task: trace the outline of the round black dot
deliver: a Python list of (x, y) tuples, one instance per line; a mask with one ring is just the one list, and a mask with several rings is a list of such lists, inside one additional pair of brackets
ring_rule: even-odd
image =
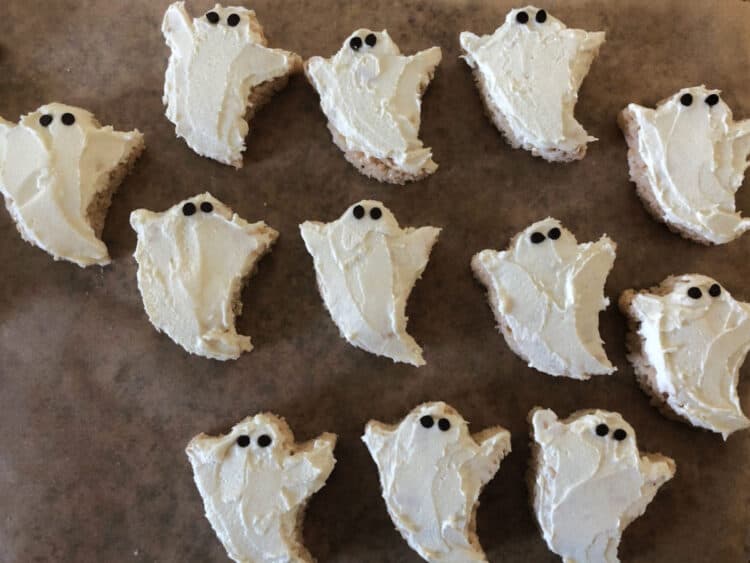
[(380, 208), (379, 207), (375, 207), (370, 210), (370, 215), (373, 220), (377, 220), (381, 218), (382, 214), (382, 212)]
[(705, 100), (706, 104), (710, 106), (712, 106), (716, 105), (719, 101), (719, 96), (716, 94), (710, 94)]
[(377, 41), (375, 34), (371, 33), (366, 36), (365, 41), (365, 42), (368, 46), (373, 47), (376, 45)]
[(439, 427), (441, 431), (447, 431), (450, 429), (451, 425), (449, 420), (445, 418), (441, 418), (438, 422), (438, 427)]
[(258, 437), (257, 442), (258, 446), (259, 446), (263, 448), (267, 447), (271, 445), (272, 441), (271, 437), (265, 434), (262, 435)]
[(595, 430), (597, 435), (600, 436), (606, 436), (609, 432), (609, 428), (606, 424), (602, 423), (597, 425)]
[(551, 229), (550, 229), (547, 235), (550, 239), (555, 240), (559, 239), (561, 235), (561, 232), (559, 228), (555, 227)]
[(249, 436), (245, 435), (242, 435), (237, 438), (237, 443), (240, 447), (244, 448), (246, 447), (250, 444), (250, 440)]
[(686, 106), (690, 106), (692, 104), (693, 100), (693, 96), (689, 93), (685, 93), (680, 97), (680, 101), (682, 105)]
[(192, 202), (188, 202), (183, 205), (182, 210), (183, 214), (186, 216), (190, 216), (196, 213), (196, 207)]
[(220, 19), (220, 17), (217, 12), (211, 11), (207, 13), (206, 12), (206, 17), (209, 22), (209, 23), (214, 24), (218, 23)]
[(614, 439), (620, 441), (624, 440), (627, 436), (627, 432), (622, 429), (618, 429), (614, 431), (613, 435)]
[(537, 12), (535, 18), (538, 23), (543, 23), (547, 20), (547, 15), (546, 11), (542, 9)]
[(541, 233), (539, 232), (535, 232), (531, 235), (530, 239), (532, 243), (537, 244), (541, 243), (545, 240), (545, 236)]
[(49, 126), (52, 123), (53, 119), (52, 115), (46, 114), (41, 116), (39, 121), (42, 126), (45, 127)]
[(434, 421), (432, 417), (428, 415), (425, 415), (420, 418), (420, 421), (421, 425), (425, 428), (430, 428), (434, 425)]
[(356, 205), (353, 209), (353, 214), (355, 218), (360, 219), (365, 216), (365, 211), (362, 205)]
[(213, 205), (209, 202), (205, 201), (200, 204), (200, 208), (202, 212), (207, 213), (209, 213), (213, 211)]
[(358, 51), (362, 46), (362, 42), (361, 38), (357, 37), (353, 37), (352, 39), (351, 37), (349, 44), (352, 50)]
[(516, 18), (517, 22), (522, 24), (526, 24), (528, 22), (529, 18), (528, 14), (524, 11), (521, 11), (517, 13)]
[(227, 19), (227, 24), (232, 27), (233, 27), (237, 26), (240, 22), (240, 16), (237, 14), (230, 14)]
[(65, 113), (61, 116), (61, 120), (64, 125), (69, 126), (74, 124), (75, 122), (75, 116), (71, 113)]
[(697, 287), (690, 287), (687, 292), (687, 295), (693, 299), (699, 299), (702, 297), (702, 293), (700, 289)]
[(709, 289), (709, 295), (713, 297), (718, 297), (721, 293), (721, 287), (717, 284), (712, 284)]

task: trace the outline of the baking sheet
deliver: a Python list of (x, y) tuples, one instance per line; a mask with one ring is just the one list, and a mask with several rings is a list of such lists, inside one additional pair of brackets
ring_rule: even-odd
[[(163, 115), (161, 93), (168, 52), (159, 30), (166, 1), (3, 0), (0, 11), (0, 115), (11, 120), (51, 100), (83, 106), (117, 129), (141, 128), (149, 148), (114, 199), (103, 235), (113, 257), (111, 267), (84, 269), (58, 261), (20, 240), (7, 212), (0, 213), (0, 561), (226, 561), (205, 517), (183, 449), (194, 433), (223, 431), (248, 414), (267, 409), (286, 416), (300, 441), (328, 430), (339, 434), (338, 464), (326, 487), (310, 503), (305, 526), (305, 543), (320, 561), (372, 563), (420, 561), (393, 528), (380, 495), (375, 467), (359, 437), (368, 418), (394, 422), (423, 400), (446, 400), (471, 421), (473, 432), (500, 423), (513, 433), (513, 449), (482, 496), (477, 529), (490, 561), (554, 561), (535, 528), (524, 483), (528, 454), (526, 413), (536, 404), (555, 409), (562, 416), (587, 406), (619, 410), (636, 429), (641, 450), (662, 452), (676, 458), (678, 474), (626, 533), (619, 553), (625, 562), (745, 562), (750, 560), (750, 431), (728, 440), (662, 418), (639, 389), (624, 356), (624, 321), (613, 305), (601, 317), (601, 331), (618, 373), (583, 383), (550, 378), (525, 367), (496, 332), (483, 290), (472, 278), (468, 260), (478, 249), (505, 247), (512, 234), (551, 213), (585, 241), (607, 232), (620, 246), (606, 289), (613, 303), (624, 288), (650, 286), (672, 273), (700, 272), (712, 275), (737, 296), (750, 300), (750, 235), (723, 247), (705, 248), (678, 238), (647, 215), (628, 180), (625, 144), (615, 122), (616, 113), (630, 101), (651, 105), (683, 86), (703, 83), (720, 89), (738, 119), (750, 116), (750, 3), (734, 0), (703, 2), (633, 0), (545, 2), (544, 8), (571, 26), (607, 31), (607, 41), (582, 88), (576, 115), (598, 140), (582, 162), (556, 166), (509, 147), (484, 115), (468, 67), (459, 59), (458, 32), (491, 33), (514, 4), (508, 1), (386, 0), (352, 3), (257, 0), (253, 5), (272, 44), (308, 56), (334, 53), (348, 34), (357, 27), (386, 28), (405, 53), (439, 44), (445, 57), (424, 100), (422, 135), (441, 167), (432, 178), (404, 187), (382, 185), (359, 175), (332, 143), (315, 93), (299, 75), (253, 121), (243, 170), (238, 171), (192, 154)], [(245, 309), (237, 328), (252, 337), (256, 350), (226, 364), (188, 355), (148, 324), (136, 286), (130, 211), (141, 206), (158, 211), (207, 189), (249, 220), (265, 219), (282, 236), (242, 295)], [(351, 203), (364, 198), (381, 199), (406, 226), (436, 225), (445, 229), (409, 302), (410, 331), (424, 347), (428, 366), (417, 369), (366, 354), (344, 343), (324, 308), (296, 225), (306, 219), (333, 220)], [(189, 2), (193, 15), (209, 9), (210, 1)], [(750, 409), (750, 382), (739, 385), (745, 407)], [(739, 205), (750, 212), (750, 193), (740, 192)]]

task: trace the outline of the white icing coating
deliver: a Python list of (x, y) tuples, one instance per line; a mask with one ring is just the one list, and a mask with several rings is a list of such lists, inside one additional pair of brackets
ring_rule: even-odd
[[(96, 201), (97, 195), (110, 189), (111, 176), (119, 167), (126, 164), (143, 143), (143, 135), (137, 130), (126, 132), (115, 131), (111, 126), (101, 127), (92, 114), (84, 109), (52, 102), (23, 117), (17, 125), (0, 118), (0, 189), (4, 196), (6, 205), (24, 239), (49, 253), (56, 260), (65, 259), (83, 267), (95, 264), (105, 265), (111, 262), (106, 246), (98, 237), (88, 217), (89, 206)], [(62, 117), (65, 113), (72, 115), (75, 121), (70, 125), (63, 124)], [(45, 127), (40, 121), (45, 116), (50, 116), (53, 120)]]
[[(564, 421), (559, 421), (554, 411), (540, 409), (533, 412), (531, 419), (536, 460), (533, 477), (533, 508), (544, 538), (550, 550), (557, 554), (567, 563), (616, 563), (618, 547), (625, 528), (636, 518), (642, 515), (660, 487), (675, 475), (675, 465), (673, 459), (657, 454), (640, 455), (633, 428), (618, 413), (599, 410), (577, 413)], [(606, 425), (607, 435), (597, 435), (598, 425)]]
[[(468, 31), (460, 33), (460, 43), (466, 54), (462, 56), (470, 67), (480, 72), (490, 99), (503, 115), (515, 138), (514, 146), (520, 146), (536, 155), (545, 155), (557, 150), (568, 152), (584, 151), (587, 143), (594, 140), (575, 119), (574, 111), (578, 96), (578, 90), (605, 39), (605, 33), (571, 29), (554, 17), (547, 15), (542, 23), (536, 22), (536, 16), (540, 11), (534, 5), (509, 11), (503, 24), (490, 35), (478, 36)], [(516, 21), (520, 12), (527, 13), (528, 23)]]
[[(681, 90), (652, 109), (633, 104), (628, 105), (627, 110), (638, 125), (637, 150), (645, 166), (647, 178), (655, 201), (663, 216), (664, 221), (701, 239), (716, 244), (729, 243), (750, 228), (750, 219), (741, 217), (735, 208), (735, 195), (742, 183), (750, 154), (750, 120), (734, 122), (730, 108), (719, 96), (720, 92), (700, 86)], [(680, 100), (686, 93), (692, 97), (692, 103), (686, 107)], [(715, 105), (709, 106), (706, 100), (711, 94), (719, 98)]]
[[(383, 496), (391, 519), (411, 548), (427, 561), (437, 563), (478, 563), (487, 561), (475, 533), (475, 513), (481, 488), (496, 474), (502, 459), (511, 451), (510, 432), (500, 427), (489, 428), (473, 436), (469, 434), (468, 424), (456, 410), (442, 402), (420, 404), (396, 426), (388, 426), (372, 420), (367, 425), (363, 439), (378, 467)], [(422, 422), (423, 417), (427, 417), (427, 427)]]
[[(638, 335), (643, 339), (642, 352), (653, 369), (648, 378), (649, 385), (659, 396), (664, 398), (671, 409), (694, 425), (722, 434), (725, 439), (734, 431), (750, 427), (750, 420), (742, 413), (737, 388), (740, 368), (750, 348), (750, 304), (737, 301), (712, 278), (701, 275), (685, 275), (665, 280), (671, 291), (662, 295), (655, 293), (638, 293), (632, 301), (630, 309), (639, 322)], [(692, 287), (700, 289), (700, 297), (696, 299), (687, 294)]]
[[(195, 483), (203, 500), (206, 516), (231, 559), (239, 563), (312, 563), (313, 559), (302, 543), (302, 512), (309, 498), (323, 487), (336, 462), (333, 453), (337, 435), (326, 433), (305, 444), (295, 444), (291, 429), (283, 419), (271, 414), (265, 413), (249, 417), (235, 425), (228, 434), (216, 437), (201, 434), (193, 438), (187, 446), (186, 452), (193, 468)], [(265, 440), (262, 436), (270, 438), (270, 444), (263, 446)]]
[[(349, 343), (372, 353), (417, 366), (424, 365), (421, 348), (406, 331), (407, 318), (405, 312), (408, 296), (427, 264), (432, 246), (436, 241), (441, 229), (430, 227), (401, 229), (395, 217), (381, 202), (366, 200), (353, 205), (337, 220), (327, 224), (310, 221), (300, 224), (300, 232), (309, 253), (313, 257), (319, 289), (325, 304), (342, 335)], [(362, 218), (355, 217), (355, 210), (362, 211)]]
[[(266, 47), (267, 42), (254, 11), (241, 7), (226, 7), (216, 4), (211, 11), (219, 17), (218, 23), (211, 23), (206, 15), (191, 19), (184, 6), (183, 1), (169, 5), (163, 20), (162, 31), (171, 52), (165, 78), (163, 101), (167, 107), (166, 115), (175, 126), (177, 136), (183, 138), (196, 153), (239, 168), (242, 164), (242, 156), (249, 127), (245, 116), (253, 89), (261, 84), (284, 76), (301, 67), (301, 57), (291, 52)], [(233, 26), (229, 25), (231, 16), (239, 16), (239, 23)]]
[[(411, 174), (432, 173), (437, 169), (430, 149), (425, 147), (418, 136), (420, 124), (421, 94), (428, 84), (442, 56), (440, 47), (434, 47), (409, 56), (404, 56), (385, 30), (377, 33), (367, 29), (359, 29), (346, 39), (339, 51), (332, 58), (312, 57), (306, 64), (306, 71), (321, 100), (321, 107), (331, 125), (344, 139), (348, 150), (358, 151), (369, 157), (388, 162)], [(349, 43), (356, 37), (362, 42), (358, 50), (353, 49)], [(374, 47), (366, 42), (368, 36), (376, 38)]]
[[(244, 279), (252, 272), (257, 261), (267, 252), (279, 234), (263, 222), (248, 223), (207, 192), (179, 203), (162, 213), (141, 209), (131, 212), (130, 221), (139, 238), (134, 256), (138, 264), (138, 285), (148, 317), (152, 324), (189, 352), (218, 360), (236, 359), (244, 351), (253, 350), (250, 337), (237, 334), (234, 324), (235, 317), (242, 309), (239, 293)], [(195, 206), (193, 215), (186, 215), (183, 210), (186, 205)]]
[[(598, 242), (578, 244), (573, 234), (552, 218), (547, 218), (530, 226), (516, 236), (506, 251), (483, 250), (474, 256), (471, 264), (476, 277), (487, 287), (490, 305), (510, 348), (528, 362), (529, 366), (551, 375), (585, 379), (592, 375), (613, 373), (616, 369), (607, 358), (598, 329), (598, 314), (610, 304), (603, 292), (606, 278), (614, 263), (616, 244), (605, 235)], [(540, 243), (532, 243), (532, 236), (544, 236)], [(558, 235), (557, 240), (550, 237), (551, 232)]]

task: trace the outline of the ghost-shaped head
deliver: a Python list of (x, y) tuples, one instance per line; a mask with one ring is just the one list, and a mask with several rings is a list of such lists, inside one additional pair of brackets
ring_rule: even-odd
[[(669, 307), (664, 307), (666, 330), (674, 329), (702, 319), (708, 320), (713, 319), (718, 320), (722, 324), (712, 327), (719, 334), (729, 327), (724, 325), (729, 313), (741, 306), (717, 281), (707, 276), (695, 274), (673, 278), (671, 291), (667, 295), (656, 298), (664, 301)], [(648, 294), (642, 297), (648, 299)]]
[(691, 131), (696, 133), (718, 131), (726, 132), (727, 124), (732, 118), (732, 113), (730, 108), (720, 97), (721, 90), (710, 90), (703, 85), (682, 89), (666, 100), (667, 103), (660, 104), (660, 112), (669, 112), (673, 114), (673, 118), (690, 126)]
[(506, 14), (505, 24), (517, 28), (520, 33), (534, 34), (541, 35), (559, 32), (567, 27), (559, 20), (549, 15), (545, 10), (530, 5), (522, 8), (513, 9)]
[(370, 55), (376, 58), (387, 55), (400, 55), (400, 51), (398, 47), (391, 38), (386, 30), (378, 32), (363, 28), (353, 32), (344, 42), (338, 54), (344, 59), (353, 61), (366, 55)]
[(266, 41), (254, 11), (243, 7), (225, 7), (217, 3), (214, 7), (203, 15), (193, 19), (193, 24), (197, 34), (207, 40), (214, 41), (221, 41), (228, 37), (243, 37), (255, 43), (265, 44)]
[(515, 238), (511, 250), (513, 260), (533, 275), (543, 276), (572, 264), (578, 256), (579, 251), (576, 239), (572, 233), (563, 227), (557, 219), (549, 217), (529, 226)]
[(381, 202), (372, 200), (363, 200), (349, 207), (336, 222), (336, 229), (340, 231), (343, 245), (347, 248), (352, 248), (358, 246), (371, 234), (389, 236), (394, 236), (402, 232), (395, 217)]
[[(229, 208), (209, 193), (205, 192), (185, 200), (173, 206), (166, 213), (156, 213), (143, 209), (132, 211), (130, 220), (131, 225), (138, 233), (143, 226), (152, 222), (161, 221), (163, 229), (172, 233), (178, 229), (182, 230), (186, 224), (213, 219), (231, 220), (233, 214)], [(213, 227), (215, 232), (218, 227)]]
[(53, 103), (42, 106), (34, 112), (23, 116), (20, 121), (21, 125), (34, 131), (43, 138), (48, 140), (52, 148), (64, 148), (68, 150), (72, 147), (81, 145), (87, 130), (100, 128), (99, 122), (94, 118), (93, 114), (80, 108), (58, 103)]

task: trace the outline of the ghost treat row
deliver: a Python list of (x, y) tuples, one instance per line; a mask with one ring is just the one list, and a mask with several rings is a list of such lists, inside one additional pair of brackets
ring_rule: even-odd
[[(578, 411), (562, 422), (552, 410), (536, 408), (529, 413), (533, 449), (528, 472), (530, 499), (539, 528), (550, 550), (566, 560), (578, 563), (616, 563), (619, 543), (625, 528), (645, 511), (660, 487), (675, 475), (675, 461), (660, 454), (639, 454), (634, 430), (619, 413), (600, 410)], [(511, 452), (511, 432), (498, 425), (470, 435), (468, 423), (456, 409), (442, 401), (419, 404), (401, 422), (391, 425), (369, 420), (362, 438), (376, 466), (387, 511), (400, 535), (419, 556), (431, 563), (487, 563), (477, 534), (476, 518), (481, 490), (496, 475), (504, 458)], [(304, 444), (297, 444), (285, 419), (267, 412), (246, 418), (234, 426), (228, 434), (215, 437), (200, 434), (191, 440), (186, 450), (208, 520), (231, 559), (239, 563), (289, 562), (309, 563), (315, 560), (302, 543), (303, 512), (308, 499), (324, 486), (336, 463), (333, 451), (338, 437), (328, 432)]]

